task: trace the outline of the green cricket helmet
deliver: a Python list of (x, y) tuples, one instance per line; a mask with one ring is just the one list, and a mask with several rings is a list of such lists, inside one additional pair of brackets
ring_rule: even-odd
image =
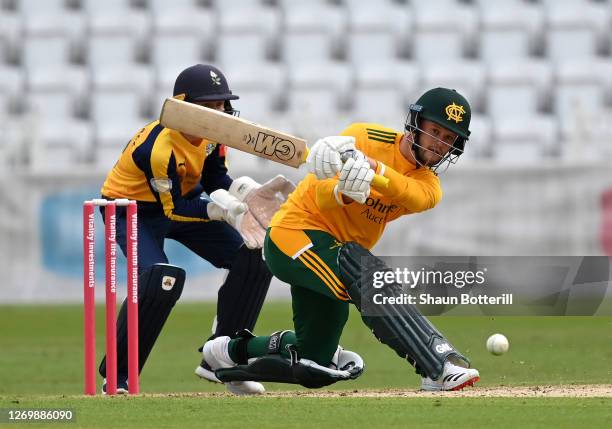
[[(463, 152), (465, 144), (469, 137), (470, 133), (469, 126), (471, 118), (471, 108), (468, 101), (463, 96), (453, 89), (439, 87), (426, 91), (414, 104), (410, 105), (410, 112), (405, 127), (407, 131), (411, 131), (415, 133), (415, 140), (418, 140), (418, 133), (422, 131), (420, 124), (420, 120), (425, 119), (429, 120), (457, 134), (457, 138), (452, 148), (448, 153), (435, 167), (439, 166), (443, 162), (455, 163), (457, 159)], [(416, 141), (414, 145), (419, 145)]]

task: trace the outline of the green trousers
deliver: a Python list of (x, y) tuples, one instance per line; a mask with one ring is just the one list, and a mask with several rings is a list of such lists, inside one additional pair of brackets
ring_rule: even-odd
[[(349, 299), (344, 286), (340, 283), (337, 259), (341, 244), (330, 234), (320, 231), (310, 230), (304, 231), (313, 244), (299, 256), (291, 257), (282, 252), (270, 237), (269, 228), (264, 245), (264, 254), (268, 267), (277, 278), (289, 284), (291, 289), (294, 331), (295, 335), (285, 334), (281, 346), (282, 354), (287, 357), (285, 346), (289, 344), (296, 344), (299, 357), (309, 359), (321, 365), (329, 365), (338, 345), (341, 334), (348, 318), (349, 306)], [(252, 338), (247, 347), (248, 358), (264, 356), (267, 352), (268, 336)], [(230, 344), (230, 355), (235, 361), (235, 339)]]

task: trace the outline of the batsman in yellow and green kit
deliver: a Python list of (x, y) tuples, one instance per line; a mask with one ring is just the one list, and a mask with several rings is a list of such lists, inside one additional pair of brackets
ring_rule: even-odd
[[(411, 108), (403, 133), (372, 123), (353, 123), (339, 135), (319, 139), (312, 148), (307, 161), (310, 172), (272, 218), (264, 243), (264, 256), (271, 273), (291, 287), (294, 331), (278, 331), (269, 336), (257, 337), (245, 330), (233, 338), (217, 338), (204, 344), (204, 358), (222, 381), (268, 381), (300, 384), (307, 387), (320, 387), (361, 375), (365, 366), (360, 356), (338, 345), (352, 302), (361, 311), (361, 297), (367, 296), (373, 286), (362, 279), (364, 258), (368, 258), (368, 270), (388, 270), (384, 263), (369, 252), (381, 237), (387, 223), (402, 216), (433, 209), (443, 196), (436, 170), (441, 165), (454, 163), (463, 151), (469, 135), (470, 107), (466, 99), (454, 90), (435, 88), (423, 94)], [(406, 305), (375, 317), (362, 313), (362, 319), (380, 341), (394, 349), (400, 357), (407, 359), (423, 378), (422, 387), (427, 390), (458, 390), (479, 380), (478, 371), (469, 368), (469, 362), (414, 306)], [(388, 186), (374, 184), (373, 179), (376, 174), (388, 178)]]

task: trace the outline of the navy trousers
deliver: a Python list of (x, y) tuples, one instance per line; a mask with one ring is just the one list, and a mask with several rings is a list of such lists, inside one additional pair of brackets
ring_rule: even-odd
[[(172, 221), (163, 215), (149, 215), (138, 212), (138, 262), (139, 272), (155, 263), (169, 263), (163, 247), (166, 238), (175, 240), (218, 268), (231, 269), (231, 264), (243, 243), (242, 237), (233, 227), (222, 221), (196, 222), (182, 222)], [(126, 208), (119, 206), (116, 210), (117, 215), (116, 226), (117, 242), (126, 256)], [(104, 218), (104, 207), (100, 207), (101, 213)]]

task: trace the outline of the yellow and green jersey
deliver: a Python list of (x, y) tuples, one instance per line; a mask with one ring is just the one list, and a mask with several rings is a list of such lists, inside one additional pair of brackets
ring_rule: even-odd
[[(272, 219), (271, 226), (292, 230), (318, 230), (327, 232), (342, 242), (355, 241), (370, 250), (380, 238), (387, 223), (405, 214), (418, 213), (432, 208), (441, 200), (442, 192), (438, 176), (428, 168), (418, 168), (404, 157), (399, 150), (399, 143), (403, 135), (393, 130), (374, 123), (354, 123), (344, 130), (342, 135), (355, 137), (357, 150), (378, 161), (376, 173), (389, 178), (389, 186), (385, 188), (372, 186), (370, 195), (364, 204), (353, 201), (345, 205), (341, 197), (333, 192), (338, 178), (318, 180), (314, 174), (308, 174)], [(308, 241), (301, 242), (295, 233), (277, 234), (275, 241), (284, 241), (277, 244), (290, 255), (308, 245)]]

